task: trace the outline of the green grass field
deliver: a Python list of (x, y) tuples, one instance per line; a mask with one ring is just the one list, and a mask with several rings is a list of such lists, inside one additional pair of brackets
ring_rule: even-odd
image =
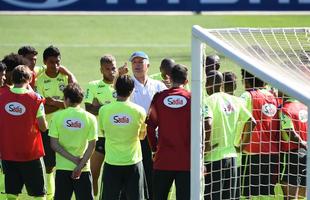
[[(42, 15), (38, 16), (24, 15), (0, 15), (0, 58), (11, 52), (17, 52), (18, 48), (23, 45), (31, 45), (37, 48), (39, 52), (38, 59), (38, 65), (42, 65), (42, 52), (48, 45), (52, 44), (60, 48), (62, 55), (62, 64), (70, 69), (76, 76), (82, 87), (85, 87), (86, 83), (92, 80), (99, 79), (101, 76), (99, 72), (99, 60), (102, 55), (108, 53), (113, 54), (116, 58), (119, 66), (126, 62), (133, 51), (142, 50), (149, 54), (151, 65), (149, 74), (158, 72), (159, 64), (162, 58), (167, 57), (175, 58), (176, 62), (184, 64), (190, 67), (191, 52), (191, 27), (196, 24), (208, 28), (241, 27), (302, 27), (309, 26), (310, 15), (306, 16), (248, 16), (219, 16), (203, 15), (181, 16), (106, 16), (102, 15), (98, 16), (66, 16)], [(232, 70), (239, 73), (237, 66), (224, 60), (221, 70)], [(24, 197), (19, 198), (25, 200), (30, 198)]]
[[(99, 67), (99, 60), (101, 55), (108, 53), (114, 54), (120, 66), (127, 61), (132, 52), (138, 50), (143, 50), (149, 55), (151, 64), (150, 73), (154, 73), (158, 71), (160, 60), (165, 57), (172, 57), (179, 63), (185, 64), (190, 67), (191, 33), (191, 29), (192, 25), (197, 24), (207, 28), (240, 27), (289, 27), (293, 26), (300, 27), (309, 26), (310, 16), (213, 16), (203, 15), (181, 16), (70, 16), (58, 16), (0, 15), (0, 58), (11, 52), (16, 52), (19, 47), (26, 44), (32, 45), (39, 50), (38, 60), (38, 64), (42, 65), (42, 52), (48, 45), (53, 44), (60, 48), (62, 55), (62, 64), (68, 67), (77, 77), (83, 87), (89, 81), (100, 78)], [(223, 65), (223, 70), (229, 69), (233, 66), (227, 66)]]

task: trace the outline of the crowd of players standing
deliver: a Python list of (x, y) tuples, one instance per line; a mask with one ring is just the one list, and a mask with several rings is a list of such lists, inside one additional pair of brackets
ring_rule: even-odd
[[(116, 68), (116, 59), (111, 55), (104, 55), (100, 60), (100, 72), (104, 78), (89, 83), (84, 94), (72, 73), (60, 64), (61, 58), (59, 49), (53, 46), (46, 48), (43, 53), (44, 68), (36, 66), (37, 52), (33, 47), (25, 46), (19, 49), (18, 54), (13, 53), (5, 56), (0, 65), (1, 80), (0, 99), (0, 150), (3, 170), (5, 175), (5, 192), (8, 199), (16, 199), (25, 184), (29, 195), (36, 199), (71, 199), (73, 191), (77, 199), (93, 199), (98, 193), (98, 181), (103, 162), (103, 175), (100, 199), (112, 200), (117, 199), (167, 199), (173, 182), (175, 182), (177, 199), (190, 199), (190, 113), (191, 95), (189, 91), (187, 76), (187, 68), (171, 59), (163, 59), (160, 68), (160, 73), (148, 77), (149, 57), (143, 52), (134, 52), (129, 59), (131, 63), (133, 76), (127, 75), (128, 69), (126, 64), (120, 68)], [(248, 72), (241, 70), (246, 92), (239, 97), (233, 96), (236, 85), (236, 75), (231, 72), (222, 73), (218, 71), (220, 66), (218, 56), (207, 56), (206, 61), (206, 94), (204, 110), (205, 191), (204, 199), (238, 199), (242, 196), (248, 199), (258, 196), (274, 195), (274, 187), (277, 182), (281, 183), (285, 197), (289, 199), (305, 195), (305, 175), (307, 120), (307, 108), (299, 102), (285, 95), (276, 95), (268, 90), (265, 83)], [(79, 106), (84, 101), (86, 111)], [(45, 165), (40, 164), (43, 156)], [(56, 171), (54, 181), (54, 167)]]

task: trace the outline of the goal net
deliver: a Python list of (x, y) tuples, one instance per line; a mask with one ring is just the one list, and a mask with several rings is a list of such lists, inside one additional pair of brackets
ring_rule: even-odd
[[(306, 162), (310, 157), (307, 153), (307, 139), (309, 123), (308, 109), (310, 105), (310, 28), (249, 28), (205, 29), (197, 25), (192, 28), (192, 67), (191, 82), (192, 88), (191, 131), (191, 199), (288, 199), (303, 199), (310, 196), (309, 189), (306, 193), (310, 169)], [(215, 68), (217, 62), (219, 69)]]

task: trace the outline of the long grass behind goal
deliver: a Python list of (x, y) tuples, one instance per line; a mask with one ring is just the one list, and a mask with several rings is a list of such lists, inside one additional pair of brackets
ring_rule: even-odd
[[(285, 153), (295, 153), (293, 152), (283, 152), (281, 142), (291, 140), (283, 137), (286, 130), (281, 130), (282, 94), (294, 98), (306, 106), (305, 109), (300, 111), (299, 118), (309, 127), (310, 122), (307, 110), (310, 106), (310, 28), (240, 28), (218, 29), (205, 29), (196, 25), (192, 29), (192, 65), (191, 84), (192, 88), (191, 129), (191, 199), (195, 200), (202, 199), (212, 199), (212, 195), (205, 194), (204, 191), (207, 184), (211, 185), (211, 194), (216, 188), (212, 182), (214, 177), (205, 182), (205, 177), (211, 174), (214, 175), (212, 168), (206, 171), (205, 167), (211, 161), (205, 158), (214, 151), (205, 152), (206, 148), (204, 120), (205, 104), (204, 102), (207, 97), (205, 86), (205, 56), (212, 54), (217, 54), (225, 62), (221, 62), (220, 72), (225, 72), (225, 64), (235, 66), (234, 72), (238, 78), (238, 86), (235, 95), (238, 96), (245, 91), (244, 86), (241, 82), (241, 68), (268, 84), (270, 92), (274, 95), (274, 99), (278, 102), (276, 109), (277, 113), (273, 113), (274, 119), (279, 125), (270, 127), (270, 136), (275, 132), (279, 135), (277, 143), (279, 151), (272, 152), (271, 147), (269, 152), (277, 158), (275, 159), (271, 158), (266, 162), (262, 164), (260, 158), (267, 154), (260, 149), (264, 153), (258, 154), (258, 163), (253, 162), (254, 167), (244, 168), (245, 163), (250, 163), (247, 157), (254, 157), (251, 152), (247, 152), (250, 156), (246, 157), (244, 152), (231, 155), (237, 163), (233, 166), (236, 171), (236, 189), (238, 194), (236, 199), (260, 199), (260, 196), (253, 193), (261, 193), (262, 187), (257, 187), (257, 192), (253, 192), (256, 186), (252, 180), (257, 174), (253, 171), (257, 168), (259, 172), (264, 173), (264, 164), (268, 163), (266, 177), (272, 177), (274, 186), (272, 193), (276, 193), (269, 196), (269, 199), (284, 199), (283, 195), (283, 182), (281, 182), (287, 172), (286, 181), (291, 183), (292, 180), (296, 178), (297, 188), (301, 188), (302, 185), (309, 185), (310, 164), (305, 165), (297, 160), (294, 164), (292, 168), (297, 170), (302, 169), (299, 173), (303, 173), (308, 178), (305, 184), (301, 184), (300, 177), (294, 176), (294, 172), (290, 173), (288, 165), (291, 161), (285, 157)], [(268, 187), (269, 182), (264, 180), (259, 180), (259, 183)], [(232, 177), (220, 177), (219, 184), (222, 189), (223, 179)], [(255, 123), (265, 123), (263, 117), (261, 116)], [(240, 126), (239, 121), (237, 131), (242, 132), (244, 123)], [(309, 164), (310, 155), (305, 152), (303, 152), (307, 161)], [(224, 199), (224, 194), (231, 191), (223, 191), (218, 199)], [(218, 169), (220, 175), (226, 166), (220, 166)], [(245, 190), (247, 184), (249, 190), (247, 195), (243, 195)], [(258, 141), (260, 145), (264, 143), (268, 146), (268, 141)], [(225, 141), (236, 146), (236, 141)], [(264, 108), (270, 111), (274, 108), (269, 106)], [(310, 197), (310, 191), (307, 187), (307, 196)], [(250, 141), (249, 144), (241, 144), (241, 146), (252, 145)], [(302, 154), (299, 150), (296, 151), (299, 156)], [(296, 143), (300, 150), (301, 144)], [(216, 150), (221, 153), (221, 148)], [(259, 176), (258, 179), (266, 179)], [(309, 128), (308, 131), (305, 135), (309, 135)], [(274, 138), (269, 144), (272, 145)], [(281, 95), (279, 98), (277, 90)], [(301, 139), (299, 138), (301, 142), (306, 138)], [(310, 142), (307, 142), (309, 147)], [(272, 91), (274, 88), (276, 92)]]

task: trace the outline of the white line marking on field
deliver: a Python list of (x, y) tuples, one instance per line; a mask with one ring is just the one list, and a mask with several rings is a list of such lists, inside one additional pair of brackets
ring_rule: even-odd
[[(58, 47), (80, 48), (130, 48), (134, 47), (153, 48), (186, 48), (190, 47), (190, 45), (182, 44), (92, 44), (58, 44), (56, 43), (52, 45), (54, 45)], [(46, 47), (50, 45), (52, 44), (45, 44), (33, 43), (27, 44), (19, 43), (21, 44), (14, 43), (10, 43), (4, 44), (6, 43), (0, 43), (0, 47), (18, 47), (26, 45), (31, 45), (37, 47)]]

